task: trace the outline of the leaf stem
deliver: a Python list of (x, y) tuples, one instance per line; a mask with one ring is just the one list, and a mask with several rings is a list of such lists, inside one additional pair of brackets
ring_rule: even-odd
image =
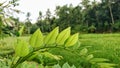
[(53, 46), (49, 47), (38, 48), (34, 50), (24, 57), (20, 57), (16, 63), (10, 66), (12, 67), (9, 68), (15, 68), (20, 64), (24, 62), (26, 60), (31, 56), (33, 55), (33, 53), (38, 51), (42, 49), (51, 48), (61, 48), (65, 50), (69, 51), (76, 55), (81, 56), (77, 54), (79, 53), (76, 53), (75, 51), (68, 49), (64, 47), (62, 47), (55, 45), (57, 46), (51, 47)]

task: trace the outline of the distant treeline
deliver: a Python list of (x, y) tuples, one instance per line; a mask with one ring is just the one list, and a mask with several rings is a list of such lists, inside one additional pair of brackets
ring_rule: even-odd
[(44, 18), (43, 20), (43, 16), (41, 12), (39, 13), (39, 17), (35, 25), (38, 27), (40, 27), (43, 32), (49, 31), (56, 27), (57, 26), (59, 26), (61, 30), (69, 26), (73, 27), (72, 28), (72, 31), (75, 32), (86, 32), (91, 33), (89, 32), (95, 33), (112, 32), (119, 32), (120, 30), (120, 1), (118, 0), (102, 0), (101, 2), (97, 2), (95, 1), (91, 2), (88, 0), (83, 0), (80, 4), (74, 7), (71, 5), (73, 4), (61, 6), (57, 6), (55, 12), (55, 16), (52, 16), (50, 10), (48, 9)]
[(30, 18), (31, 14), (28, 12), (26, 16), (26, 21), (24, 23), (20, 23), (19, 19), (20, 18), (16, 19), (12, 17), (11, 16), (16, 23), (14, 27), (13, 26), (14, 30), (18, 30), (20, 25), (25, 25), (25, 33), (29, 34), (34, 32), (37, 28), (40, 28), (42, 32), (49, 32), (57, 26), (61, 27), (60, 28), (60, 30), (62, 30), (70, 26), (72, 29), (72, 33), (76, 32), (87, 33), (107, 33), (116, 32), (120, 32), (120, 0), (101, 0), (101, 2), (99, 2), (95, 1), (95, 0), (91, 2), (90, 0), (81, 0), (83, 1), (76, 6), (71, 5), (73, 4), (61, 6), (56, 6), (55, 12), (54, 16), (49, 9), (47, 10), (45, 15), (44, 16), (40, 10), (39, 12), (39, 16), (35, 24), (32, 24)]

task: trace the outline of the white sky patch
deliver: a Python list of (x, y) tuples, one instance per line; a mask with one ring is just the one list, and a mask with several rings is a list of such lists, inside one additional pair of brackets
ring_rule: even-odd
[[(52, 14), (54, 14), (54, 9), (55, 11), (56, 6), (60, 5), (61, 6), (68, 4), (68, 5), (71, 4), (74, 6), (78, 5), (81, 1), (82, 0), (19, 0), (18, 2), (20, 5), (15, 8), (18, 9), (25, 13), (25, 14), (20, 14), (16, 15), (21, 19), (19, 20), (24, 21), (26, 19), (26, 13), (29, 12), (31, 13), (31, 17), (30, 17), (32, 20), (32, 22), (35, 22), (38, 16), (39, 12), (39, 11), (43, 11), (42, 12), (44, 16), (46, 12), (48, 8), (49, 8)], [(9, 0), (0, 0), (0, 2), (7, 1)]]
[(39, 13), (39, 11), (43, 11), (42, 12), (44, 16), (48, 8), (50, 9), (51, 13), (54, 13), (54, 11), (56, 7), (56, 6), (60, 5), (60, 6), (68, 4), (73, 4), (73, 6), (75, 6), (79, 4), (80, 2), (80, 0), (20, 0), (19, 3), (20, 5), (17, 7), (16, 8), (24, 12), (25, 12), (25, 14), (19, 14), (18, 17), (20, 17), (20, 20), (24, 21), (26, 17), (26, 13), (28, 12), (32, 13), (31, 14), (31, 17), (30, 18), (32, 19), (32, 23), (33, 21), (34, 23), (37, 18)]

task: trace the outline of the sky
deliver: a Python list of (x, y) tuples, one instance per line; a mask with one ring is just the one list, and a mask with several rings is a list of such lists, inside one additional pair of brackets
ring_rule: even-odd
[[(43, 14), (44, 16), (46, 11), (47, 11), (48, 7), (53, 15), (54, 13), (55, 7), (59, 5), (62, 6), (68, 4), (68, 5), (71, 4), (74, 6), (78, 5), (81, 1), (82, 0), (19, 0), (18, 2), (19, 4), (20, 5), (15, 8), (18, 9), (22, 11), (23, 13), (24, 11), (24, 14), (20, 14), (16, 15), (15, 16), (19, 17), (21, 21), (24, 21), (26, 19), (26, 15), (28, 11), (29, 13), (30, 11), (31, 15), (30, 19), (32, 19), (32, 22), (35, 22), (39, 14), (39, 12), (40, 10)], [(8, 0), (0, 0), (0, 2), (6, 1), (10, 1)]]
[(33, 21), (34, 23), (37, 18), (40, 10), (41, 12), (42, 10), (43, 15), (44, 15), (48, 8), (49, 8), (52, 13), (54, 13), (55, 7), (59, 5), (61, 6), (67, 4), (73, 4), (73, 6), (75, 6), (79, 4), (80, 2), (80, 0), (21, 0), (18, 2), (19, 4), (18, 8), (17, 6), (16, 8), (20, 10), (25, 13), (25, 14), (20, 14), (16, 16), (20, 17), (20, 20), (23, 21), (25, 20), (26, 16), (26, 13), (29, 12), (31, 13), (31, 17), (30, 18), (32, 19), (32, 23)]

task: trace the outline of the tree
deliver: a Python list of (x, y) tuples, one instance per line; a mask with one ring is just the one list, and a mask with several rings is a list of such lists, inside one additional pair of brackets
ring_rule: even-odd
[[(14, 9), (14, 7), (19, 5), (20, 4), (16, 2), (18, 2), (18, 0), (12, 0), (8, 2), (6, 1), (2, 3), (0, 3), (0, 34), (3, 34), (4, 33), (3, 30), (4, 29), (7, 27), (13, 28), (15, 26), (15, 22), (11, 19), (11, 15), (12, 17), (14, 12), (18, 13), (22, 12), (20, 10)], [(9, 28), (8, 30), (10, 30)], [(5, 11), (6, 10), (8, 11)]]
[(109, 0), (108, 3), (110, 13), (112, 22), (113, 26), (114, 25), (114, 21), (112, 9), (111, 2), (111, 0)]
[(87, 11), (89, 11), (91, 6), (90, 5), (90, 1), (88, 0), (82, 0), (81, 5), (82, 3), (83, 9), (82, 11), (83, 15), (82, 13), (83, 21), (87, 27), (88, 29), (91, 25), (90, 24), (92, 23), (87, 20), (90, 18), (88, 14), (89, 12)]
[[(65, 28), (66, 27), (71, 26), (73, 28), (72, 32), (74, 32), (79, 31), (80, 27), (80, 26), (82, 23), (82, 15), (81, 10), (82, 10), (81, 6), (77, 5), (76, 7), (73, 7), (71, 3), (68, 7), (68, 5), (61, 6), (63, 7), (57, 6), (56, 9), (57, 23), (57, 25), (61, 27), (61, 30)], [(77, 25), (78, 27), (79, 28), (76, 27)]]
[(26, 22), (25, 23), (27, 31), (27, 34), (30, 34), (30, 29), (32, 24), (31, 21), (30, 17), (31, 15), (29, 11), (26, 15)]
[(45, 22), (47, 26), (46, 29), (47, 27), (47, 31), (51, 31), (51, 11), (48, 9), (47, 9), (45, 17)]
[(103, 0), (100, 2), (95, 1), (97, 0), (92, 1), (88, 0), (82, 0), (82, 2), (76, 6), (74, 6), (71, 4), (69, 5), (57, 6), (56, 5), (55, 16), (52, 16), (50, 10), (48, 9), (44, 18), (43, 17), (40, 13), (40, 17), (39, 18), (42, 16), (42, 19), (38, 19), (40, 20), (38, 21), (37, 22), (37, 26), (38, 24), (40, 28), (41, 28), (43, 32), (49, 31), (55, 27), (55, 26), (59, 26), (60, 27), (60, 31), (65, 28), (71, 26), (73, 28), (72, 31), (73, 32), (79, 31), (82, 32), (80, 31), (86, 32), (88, 31), (89, 33), (89, 28), (93, 27), (94, 25), (95, 31), (96, 32), (100, 33), (107, 32), (118, 31), (120, 29), (118, 21), (119, 23), (120, 19), (120, 14), (119, 16), (120, 12), (120, 3), (119, 5), (120, 1), (118, 0)]
[(42, 16), (43, 18), (42, 14), (42, 13), (43, 12), (39, 11), (39, 15), (37, 20), (42, 20)]

